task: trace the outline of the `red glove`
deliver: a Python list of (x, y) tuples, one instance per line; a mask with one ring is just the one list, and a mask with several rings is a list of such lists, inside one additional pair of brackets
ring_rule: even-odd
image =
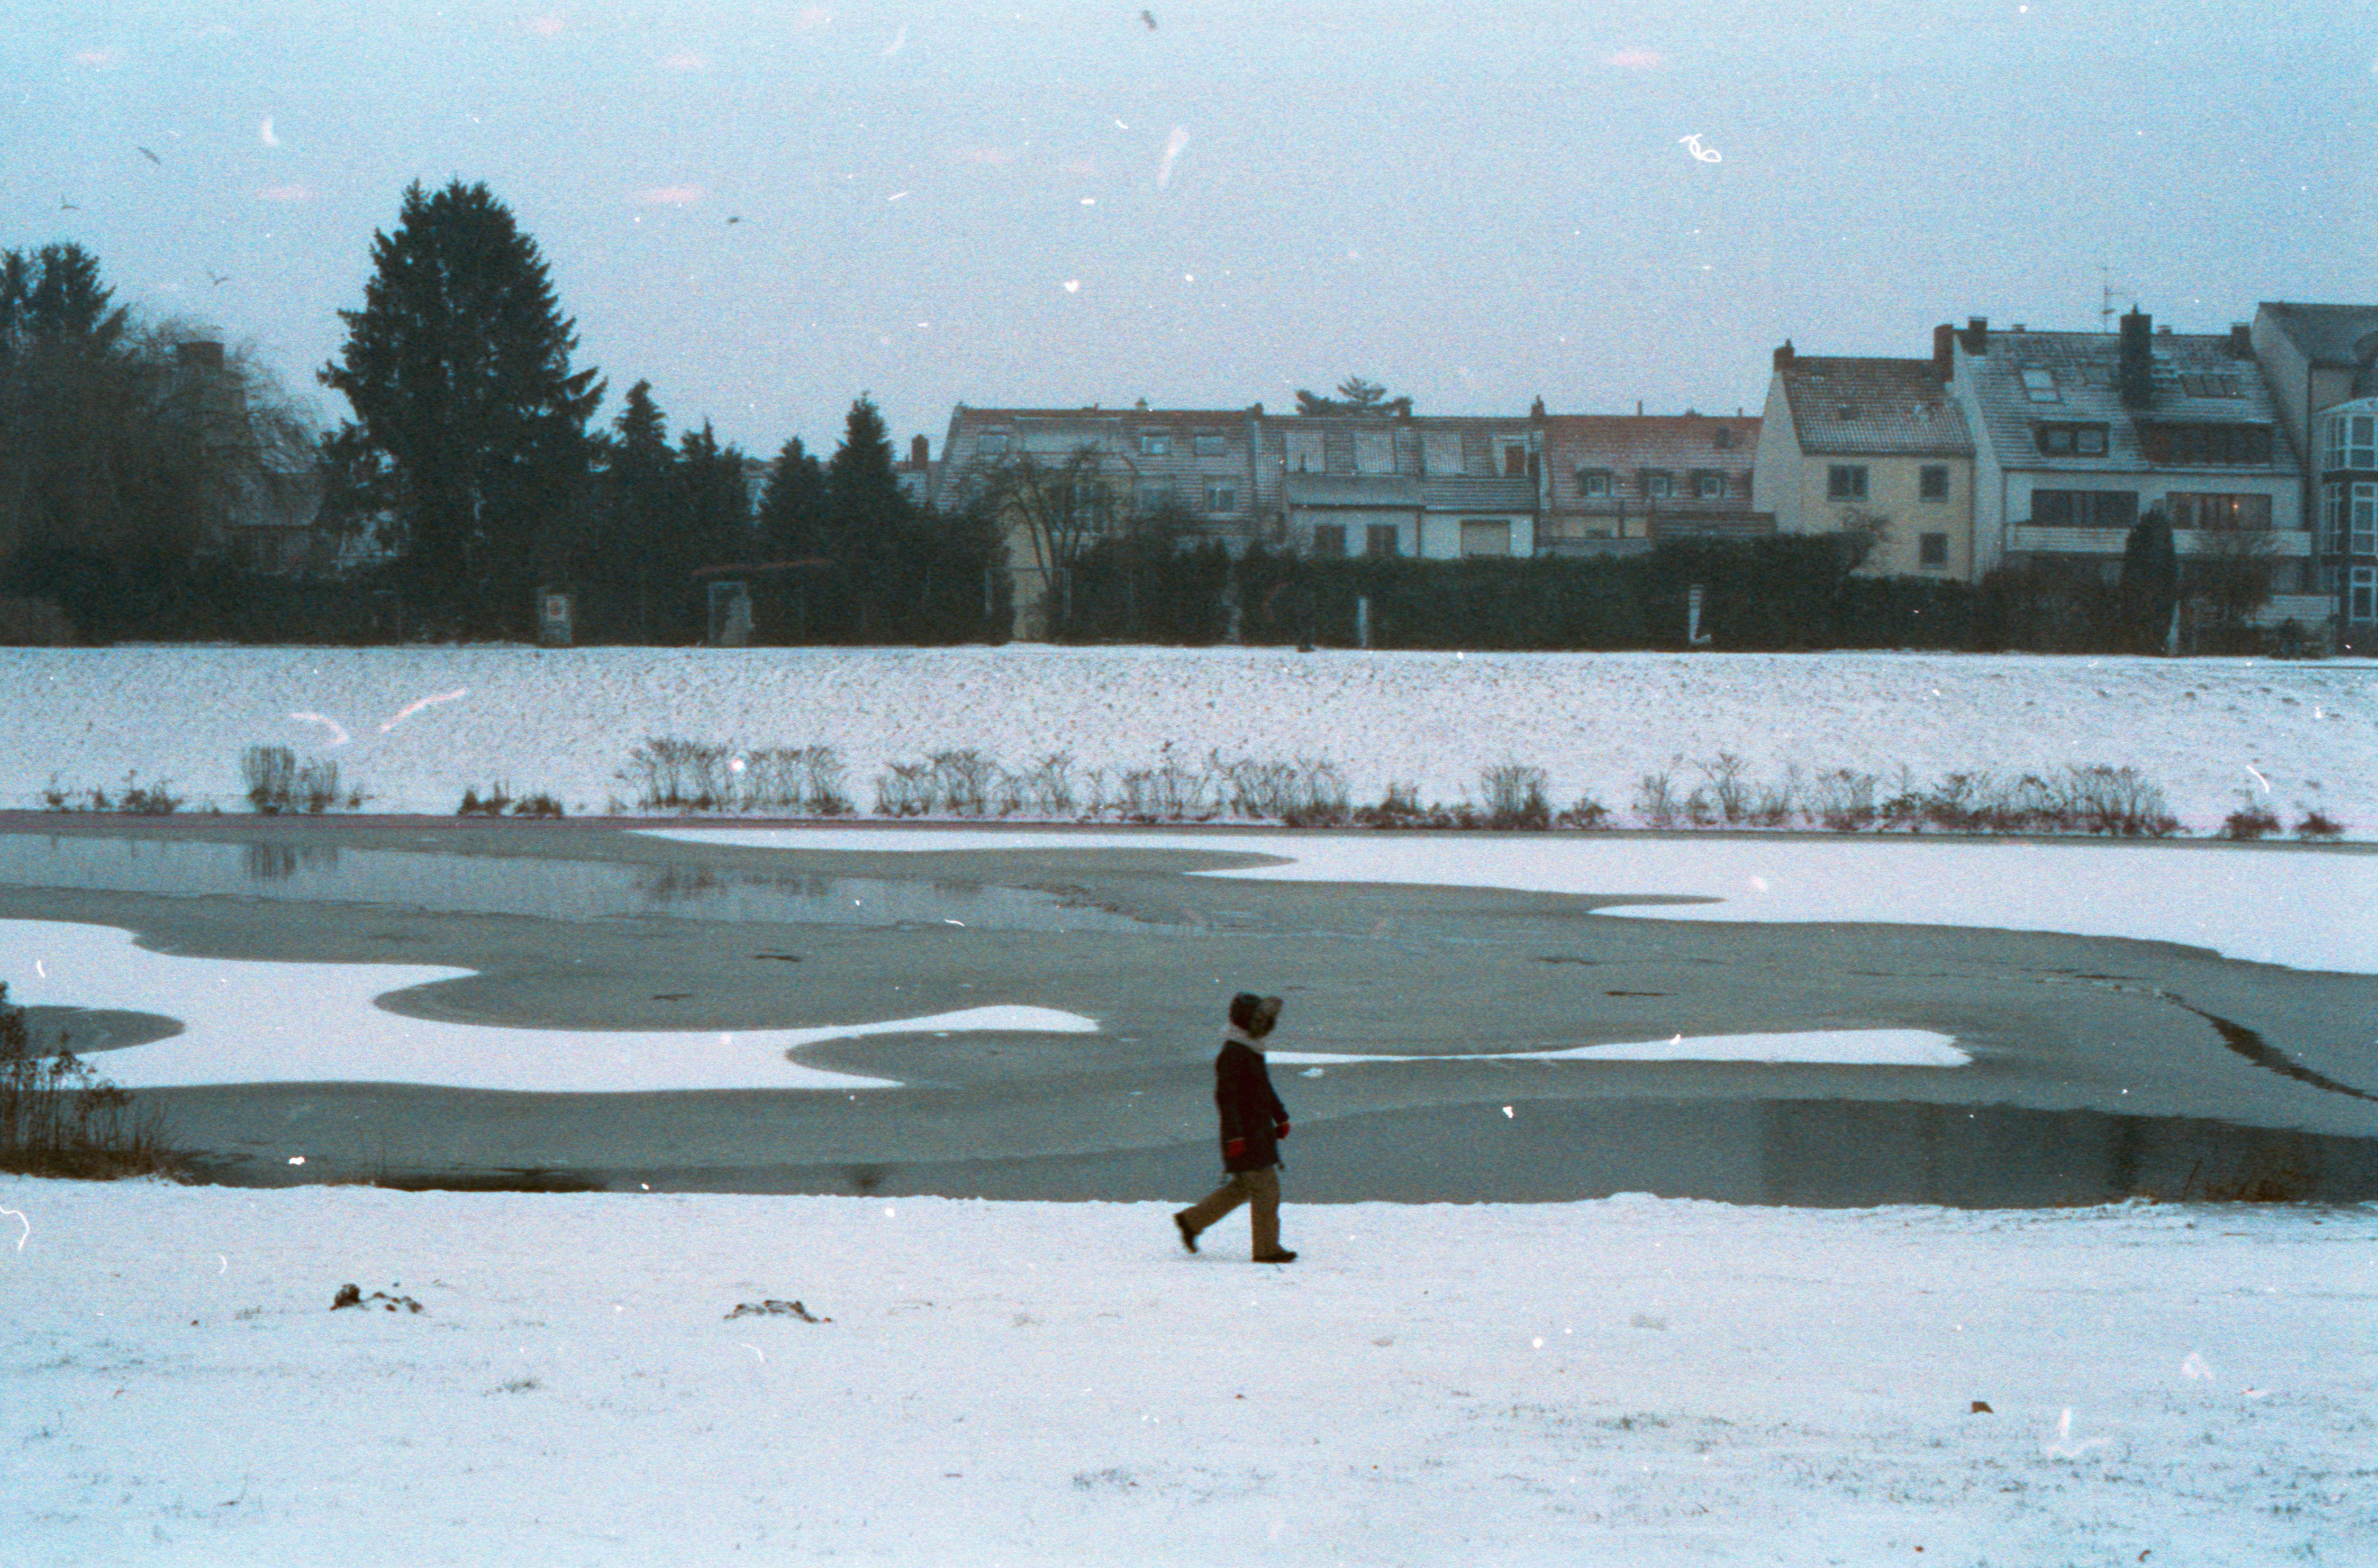
[(1245, 1153), (1246, 1146), (1244, 1138), (1232, 1138), (1226, 1143), (1224, 1149), (1226, 1158), (1238, 1158)]
[(1285, 1119), (1276, 1125), (1275, 1133), (1277, 1139), (1283, 1140), (1289, 1137), (1291, 1131), (1291, 1123)]

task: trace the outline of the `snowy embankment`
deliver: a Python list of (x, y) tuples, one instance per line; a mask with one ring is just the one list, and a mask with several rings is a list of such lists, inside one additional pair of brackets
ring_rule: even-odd
[(272, 744), (340, 764), (342, 787), (361, 786), (373, 811), (450, 814), (467, 788), (550, 793), (576, 815), (634, 801), (629, 754), (652, 736), (747, 748), (834, 748), (862, 814), (874, 803), (873, 779), (895, 762), (970, 748), (1020, 771), (1060, 752), (1082, 773), (1203, 763), (1210, 756), (1335, 761), (1358, 806), (1409, 782), (1423, 802), (1481, 799), (1480, 770), (1513, 761), (1545, 769), (1555, 808), (1591, 796), (1629, 826), (1644, 775), (1667, 773), (1681, 796), (1723, 753), (1739, 758), (1749, 785), (1856, 769), (1891, 789), (1903, 767), (1919, 786), (1953, 773), (2050, 773), (2068, 767), (2132, 767), (2161, 790), (2186, 832), (2209, 833), (2242, 805), (2264, 806), (2288, 828), (2317, 810), (2356, 838), (2378, 838), (2378, 664), (1901, 654), (1478, 654), (1017, 647), (938, 650), (323, 649), (187, 647), (0, 651), (0, 707), (10, 714), (9, 745), (0, 756), (0, 804), (32, 808), (52, 783), (74, 792), (166, 778), (185, 807), (244, 809), (243, 749)]
[(1286, 1206), (1291, 1267), (1250, 1265), (1235, 1215), (1184, 1255), (1160, 1205), (727, 1196), (406, 1194), (356, 1188), (244, 1191), (0, 1179), (0, 1352), (6, 1359), (0, 1556), (22, 1564), (878, 1562), (911, 1563), (1757, 1563), (2343, 1562), (2378, 1560), (2368, 1323), (2378, 1285), (2378, 1209), (2130, 1206), (2063, 1213), (1768, 1210), (1642, 1199), (1531, 1206)]

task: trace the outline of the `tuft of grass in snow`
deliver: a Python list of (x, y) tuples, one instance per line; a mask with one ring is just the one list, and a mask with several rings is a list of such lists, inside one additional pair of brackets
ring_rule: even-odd
[(127, 1092), (102, 1078), (67, 1048), (47, 1058), (33, 1052), (22, 1010), (7, 1003), (7, 984), (0, 981), (0, 1171), (47, 1178), (102, 1179), (174, 1173), (180, 1162), (164, 1141), (162, 1111), (132, 1115), (133, 1098)]
[(845, 790), (845, 770), (838, 750), (827, 746), (749, 748), (669, 737), (650, 737), (631, 750), (627, 767), (615, 776), (634, 787), (633, 808), (782, 814), (823, 818), (848, 816), (854, 808)]

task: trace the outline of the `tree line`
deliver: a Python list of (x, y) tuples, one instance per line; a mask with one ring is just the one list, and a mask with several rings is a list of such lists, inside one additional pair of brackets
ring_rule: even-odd
[[(763, 640), (922, 642), (984, 639), (1003, 616), (995, 534), (986, 514), (937, 517), (902, 490), (880, 411), (864, 393), (851, 404), (839, 448), (823, 461), (789, 438), (753, 495), (754, 463), (704, 423), (671, 437), (667, 415), (640, 379), (607, 423), (598, 417), (608, 387), (597, 369), (574, 364), (578, 340), (538, 246), (486, 186), (454, 181), (438, 190), (408, 187), (394, 228), (375, 235), (360, 306), (341, 312), (345, 341), (317, 379), (344, 398), (353, 417), (317, 431), (252, 356), (224, 355), (190, 323), (145, 324), (102, 283), (98, 259), (72, 244), (0, 255), (0, 640), (196, 636), (471, 639), (532, 637), (539, 590), (572, 592), (579, 640), (681, 644), (703, 636), (708, 579), (757, 580)], [(311, 513), (309, 561), (249, 559), (260, 506), (276, 498)]]

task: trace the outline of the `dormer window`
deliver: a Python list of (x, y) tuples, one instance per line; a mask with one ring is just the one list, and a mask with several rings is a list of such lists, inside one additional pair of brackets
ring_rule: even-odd
[(1170, 456), (1171, 449), (1171, 437), (1169, 433), (1142, 432), (1138, 439), (1140, 454), (1144, 456)]
[(1586, 499), (1608, 499), (1612, 493), (1612, 473), (1606, 469), (1579, 469), (1577, 473), (1579, 493)]
[(2061, 398), (2053, 373), (2046, 368), (2024, 368), (2021, 373), (2023, 382), (2028, 400), (2036, 403), (2050, 403), (2061, 401)]
[(1716, 471), (1701, 470), (1694, 472), (1692, 478), (1694, 499), (1704, 501), (1723, 500), (1725, 493), (1725, 482), (1723, 474)]
[(2037, 449), (2042, 455), (2055, 457), (2076, 456), (2104, 456), (2107, 450), (2108, 426), (2102, 424), (2041, 424), (2035, 428)]
[(978, 457), (997, 457), (1005, 455), (1009, 449), (1010, 434), (1003, 430), (992, 430), (977, 433), (975, 448)]
[(1712, 432), (1712, 446), (1718, 449), (1730, 449), (1734, 445), (1734, 432), (1731, 427), (1721, 425)]
[(1642, 493), (1647, 498), (1663, 499), (1671, 497), (1674, 493), (1674, 475), (1666, 470), (1643, 470), (1641, 475)]
[(2244, 396), (2239, 376), (2224, 374), (2182, 374), (2179, 378), (2182, 390), (2192, 397), (2235, 399)]
[(1227, 438), (1219, 434), (1198, 433), (1193, 438), (1195, 455), (1198, 457), (1219, 457), (1227, 455)]

